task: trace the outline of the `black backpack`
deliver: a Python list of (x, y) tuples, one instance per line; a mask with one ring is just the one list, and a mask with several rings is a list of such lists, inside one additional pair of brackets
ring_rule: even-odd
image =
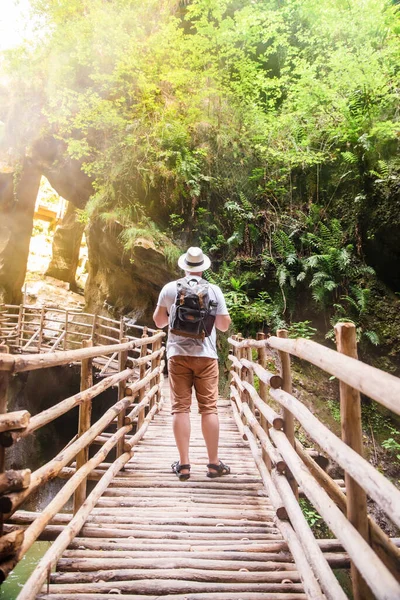
[(191, 338), (204, 340), (205, 337), (209, 337), (214, 325), (218, 302), (209, 299), (209, 286), (208, 282), (202, 279), (198, 280), (193, 278), (189, 280), (183, 278), (177, 281), (177, 291), (175, 303), (171, 307), (169, 320), (170, 330), (173, 334)]

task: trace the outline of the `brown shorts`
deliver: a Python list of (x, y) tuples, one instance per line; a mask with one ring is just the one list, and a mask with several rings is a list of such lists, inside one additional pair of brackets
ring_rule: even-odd
[(218, 363), (217, 359), (202, 357), (180, 356), (173, 356), (168, 360), (169, 379), (171, 392), (172, 410), (172, 414), (190, 412), (192, 392), (192, 388), (194, 385), (200, 414), (208, 414), (217, 413), (218, 388)]

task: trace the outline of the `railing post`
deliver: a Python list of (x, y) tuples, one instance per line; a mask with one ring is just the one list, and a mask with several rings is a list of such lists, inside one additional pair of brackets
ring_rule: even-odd
[[(128, 356), (128, 351), (121, 351), (119, 354), (119, 371), (121, 372), (126, 368), (126, 364)], [(126, 395), (126, 380), (118, 382), (118, 401), (123, 399)], [(125, 434), (117, 443), (116, 457), (119, 458), (124, 452), (125, 438)], [(126, 408), (118, 414), (117, 421), (117, 430), (124, 426), (125, 422)], [(122, 343), (129, 342), (128, 338), (121, 338), (120, 341)]]
[[(10, 374), (5, 371), (0, 371), (0, 414), (5, 414), (7, 411), (8, 389), (10, 378)], [(0, 445), (0, 473), (3, 473), (5, 470), (5, 446)], [(0, 352), (5, 354), (9, 354), (9, 348), (3, 344), (0, 348)], [(3, 513), (1, 513), (0, 518), (0, 535), (4, 534), (3, 533)]]
[[(145, 410), (144, 408), (139, 411), (137, 426), (138, 431), (142, 425), (144, 421), (145, 415)], [(139, 380), (141, 380), (145, 377), (146, 369), (146, 363), (140, 365), (139, 370)], [(140, 358), (147, 357), (147, 344), (144, 344), (141, 348), (140, 354)], [(143, 386), (139, 391), (138, 399), (139, 404), (143, 399), (145, 395), (145, 389)], [(142, 338), (148, 337), (147, 330), (147, 326), (143, 330)]]
[[(254, 387), (254, 375), (252, 370), (250, 369), (245, 369), (244, 374), (245, 377), (247, 382)], [(243, 349), (243, 354), (244, 354), (243, 358), (247, 359), (249, 362), (253, 362), (252, 347), (248, 347)], [(251, 410), (254, 415), (255, 412), (255, 408), (253, 400), (249, 395), (248, 403)]]
[[(78, 438), (82, 435), (90, 428), (91, 420), (92, 400), (88, 400), (79, 406), (79, 415)], [(81, 363), (81, 381), (80, 390), (83, 391), (93, 386), (92, 363), (92, 359), (83, 359)], [(74, 495), (74, 515), (79, 510), (86, 498), (87, 478), (85, 478), (76, 489)], [(89, 447), (87, 446), (80, 451), (76, 458), (76, 470), (78, 470), (88, 461), (89, 453)], [(91, 340), (84, 340), (82, 343), (82, 347), (87, 348), (93, 345)]]
[[(261, 367), (265, 369), (266, 367), (266, 347), (262, 346), (257, 348), (257, 354), (258, 362)], [(268, 395), (268, 386), (259, 378), (259, 395), (264, 402), (267, 403)], [(271, 471), (272, 467), (272, 463), (270, 458), (267, 452), (263, 449), (262, 453), (263, 459), (269, 471)], [(260, 418), (260, 424), (265, 432), (269, 437), (269, 428), (268, 423), (264, 416), (261, 413)], [(265, 340), (265, 334), (262, 332), (258, 332), (255, 338), (259, 341)]]
[[(247, 390), (244, 390), (240, 393), (241, 401), (247, 403), (252, 413), (254, 413), (254, 404)], [(239, 376), (242, 381), (249, 381), (249, 370), (245, 367), (242, 366), (239, 371)], [(237, 351), (237, 356), (238, 360), (244, 358), (248, 359), (248, 355), (247, 348), (239, 348)], [(237, 341), (240, 343), (244, 339), (241, 333), (237, 334)]]
[(4, 304), (0, 304), (0, 337), (3, 337), (3, 325), (4, 321), (3, 312), (5, 312), (5, 306)]
[[(292, 395), (292, 382), (290, 360), (290, 354), (278, 350), (280, 359), (281, 365), (282, 389)], [(283, 430), (292, 446), (295, 447), (295, 441), (294, 418), (291, 412), (283, 407), (284, 426)], [(287, 472), (287, 476), (292, 489), (298, 499), (298, 486), (291, 473)], [(288, 332), (284, 329), (279, 329), (277, 332), (277, 338), (288, 338)]]
[[(363, 455), (361, 409), (360, 392), (341, 381), (339, 383), (342, 440), (359, 454)], [(369, 534), (366, 492), (345, 472), (345, 479), (347, 502), (347, 518), (362, 536), (369, 543)], [(355, 324), (350, 323), (338, 323), (335, 327), (336, 340), (338, 352), (356, 359), (358, 358)], [(374, 597), (355, 566), (351, 562), (351, 571), (354, 600), (368, 600)]]
[(17, 332), (16, 343), (17, 347), (23, 346), (22, 345), (22, 334), (23, 314), (23, 307), (22, 303), (19, 307), (18, 319), (17, 326)]
[(63, 350), (66, 350), (67, 348), (67, 342), (68, 326), (68, 322), (69, 314), (67, 309), (65, 312), (65, 334), (63, 342)]
[(94, 346), (95, 345), (96, 345), (97, 340), (96, 337), (97, 319), (98, 318), (97, 314), (94, 314), (93, 317), (93, 322), (92, 327), (91, 338)]
[[(235, 345), (232, 348), (232, 352), (235, 358), (239, 359), (239, 352)], [(239, 341), (238, 339), (238, 335), (233, 335), (232, 338), (235, 341)], [(234, 371), (235, 372), (239, 375), (240, 375), (239, 370), (235, 368), (237, 367), (232, 367)]]
[[(253, 374), (251, 370), (245, 367), (243, 367), (241, 371), (241, 377), (242, 381), (246, 381), (248, 383), (253, 386), (254, 382)], [(247, 390), (243, 391), (244, 397), (252, 413), (255, 415), (255, 407), (254, 402), (251, 396)], [(243, 349), (245, 354), (244, 358), (248, 358), (246, 359), (249, 360), (247, 350), (249, 349)]]
[[(151, 371), (152, 371), (158, 367), (159, 363), (159, 357), (157, 357), (152, 359), (151, 364)], [(152, 343), (152, 352), (159, 350), (160, 346), (160, 340), (156, 340), (156, 341)], [(159, 381), (159, 376), (155, 375), (157, 376), (153, 377), (150, 383), (150, 389), (155, 385), (157, 385)], [(152, 408), (157, 401), (158, 396), (158, 392), (151, 398), (150, 403), (150, 409)]]
[[(163, 378), (163, 373), (161, 372), (161, 368), (162, 358), (165, 354), (160, 354), (157, 359), (157, 366), (158, 366), (160, 370), (157, 376), (156, 381), (157, 385), (161, 385)], [(157, 391), (156, 399), (157, 403), (159, 403), (162, 397), (162, 391), (159, 387), (158, 393)], [(160, 339), (157, 346), (158, 350), (162, 351), (163, 344), (163, 340), (161, 337)], [(161, 329), (160, 332), (161, 334)]]
[(45, 312), (45, 307), (42, 307), (40, 317), (39, 329), (38, 346), (38, 352), (40, 353), (43, 337), (44, 320)]

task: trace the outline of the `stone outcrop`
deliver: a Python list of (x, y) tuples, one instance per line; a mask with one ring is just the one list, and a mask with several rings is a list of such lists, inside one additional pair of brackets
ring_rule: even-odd
[(375, 186), (368, 195), (365, 204), (361, 219), (361, 230), (363, 241), (363, 249), (368, 264), (374, 268), (379, 279), (385, 283), (394, 292), (400, 292), (400, 238), (399, 234), (400, 226), (400, 185), (395, 179), (391, 184), (386, 183), (380, 187)]
[(10, 166), (5, 158), (0, 164), (0, 302), (19, 304), (22, 296), (21, 290), (25, 278), (33, 223), (34, 209), (41, 178), (44, 174), (58, 193), (79, 208), (83, 208), (93, 191), (91, 180), (81, 169), (80, 163), (65, 156), (65, 144), (53, 138), (47, 138), (34, 144), (31, 158), (25, 158), (20, 165)]
[(25, 279), (30, 242), (33, 224), (33, 219), (35, 204), (40, 182), (41, 172), (33, 161), (26, 159), (23, 163), (19, 171), (3, 166), (0, 170), (0, 205), (1, 209), (0, 228), (0, 302), (15, 304), (20, 303), (22, 295), (21, 290)]
[(52, 247), (52, 258), (45, 275), (70, 283), (71, 290), (77, 289), (75, 278), (77, 269), (82, 238), (85, 225), (78, 220), (78, 215), (76, 207), (70, 202), (69, 202), (64, 216), (61, 223), (55, 230)]
[(89, 253), (89, 274), (85, 290), (85, 296), (88, 311), (103, 314), (112, 314), (116, 317), (123, 315), (128, 315), (138, 323), (147, 324), (152, 324), (152, 316), (161, 287), (175, 275), (167, 264), (164, 255), (149, 240), (138, 239), (133, 250), (125, 251), (119, 239), (122, 227), (115, 222), (111, 227), (98, 219), (91, 224), (86, 233)]
[(78, 208), (84, 208), (89, 198), (93, 192), (92, 181), (82, 170), (80, 162), (72, 159), (65, 154), (66, 148), (64, 143), (48, 136), (47, 138), (38, 140), (34, 145), (32, 153), (34, 160), (41, 172), (48, 180), (58, 194), (70, 202)]

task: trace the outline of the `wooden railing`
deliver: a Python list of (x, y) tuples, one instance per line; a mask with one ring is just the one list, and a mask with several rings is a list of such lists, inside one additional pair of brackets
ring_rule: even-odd
[[(256, 340), (242, 339), (240, 335), (229, 339), (232, 350), (230, 357), (232, 363), (230, 393), (235, 419), (243, 438), (247, 439), (276, 514), (276, 523), (287, 542), (296, 562), (309, 598), (320, 598), (323, 592), (328, 600), (339, 600), (347, 597), (327, 562), (303, 514), (298, 501), (299, 490), (309, 499), (350, 557), (353, 591), (355, 600), (366, 600), (373, 598), (394, 600), (400, 598), (400, 550), (367, 512), (367, 497), (371, 498), (387, 515), (394, 524), (400, 527), (400, 491), (362, 456), (362, 440), (360, 391), (400, 415), (400, 379), (358, 361), (354, 325), (346, 323), (336, 325), (337, 352), (309, 340), (301, 339), (287, 339), (287, 332), (281, 329), (276, 336), (265, 339), (263, 334), (259, 334)], [(307, 407), (292, 394), (290, 354), (312, 363), (340, 380), (342, 440), (333, 434)], [(299, 423), (305, 432), (319, 448), (345, 471), (345, 492), (317, 463), (295, 435), (295, 420)], [(266, 369), (268, 351), (278, 356), (279, 376)], [(281, 407), (278, 412), (272, 405)]]
[[(0, 347), (0, 525), (0, 583), (4, 579), (38, 538), (55, 515), (74, 496), (74, 517), (53, 545), (50, 552), (49, 561), (56, 561), (66, 546), (81, 528), (87, 516), (113, 477), (132, 457), (134, 447), (143, 436), (151, 420), (162, 404), (163, 332), (140, 328), (141, 337), (128, 336), (122, 321), (119, 329), (111, 319), (51, 309), (32, 309), (28, 307), (18, 307), (18, 312), (6, 306), (1, 316), (1, 335), (15, 351), (32, 350), (34, 354), (10, 354), (7, 346)], [(81, 364), (80, 392), (33, 416), (25, 410), (7, 414), (7, 392), (10, 379), (14, 374), (66, 364)], [(40, 429), (79, 405), (79, 420), (77, 433), (62, 451), (32, 473), (28, 468), (18, 471), (5, 471), (5, 448)], [(11, 516), (21, 504), (42, 486), (62, 473), (69, 467), (69, 480), (38, 517), (25, 529), (3, 526), (3, 520)], [(91, 421), (92, 401), (111, 386), (118, 386), (117, 400), (95, 423)], [(86, 500), (87, 476), (116, 448), (116, 458)], [(102, 358), (108, 360), (110, 356), (115, 358), (117, 366), (114, 372), (93, 385), (93, 362)], [(49, 322), (65, 323), (53, 336), (47, 333)], [(89, 459), (89, 449), (92, 444), (101, 445), (100, 449)], [(63, 319), (53, 320), (49, 313), (63, 314)], [(78, 328), (91, 326), (89, 337)], [(67, 349), (81, 345), (80, 349)], [(88, 324), (83, 317), (89, 317)], [(78, 319), (71, 320), (72, 315)]]
[(51, 306), (14, 305), (2, 304), (0, 308), (0, 342), (8, 346), (11, 352), (34, 353), (41, 353), (80, 348), (84, 340), (92, 340), (93, 345), (103, 345), (120, 342), (122, 338), (135, 339), (141, 335), (145, 329), (151, 332), (156, 331), (136, 324), (129, 319), (123, 317), (119, 320), (114, 319), (97, 314), (92, 314), (74, 309), (58, 308)]

